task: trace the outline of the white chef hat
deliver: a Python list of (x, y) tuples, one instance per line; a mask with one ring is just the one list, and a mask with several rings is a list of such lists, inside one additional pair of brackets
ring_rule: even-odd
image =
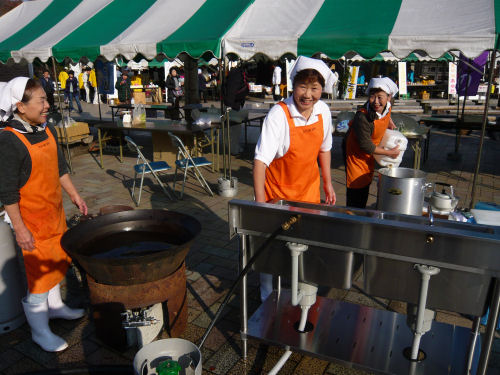
[(380, 78), (372, 78), (369, 83), (367, 90), (368, 93), (371, 89), (378, 88), (382, 90), (388, 94), (393, 96), (397, 94), (398, 90), (398, 86), (391, 79), (387, 77), (384, 77)]
[(326, 64), (322, 61), (318, 59), (311, 58), (303, 56), (299, 56), (292, 69), (290, 76), (291, 81), (293, 82), (295, 75), (302, 70), (307, 69), (312, 69), (318, 71), (323, 77), (325, 81), (325, 85), (323, 91), (327, 93), (332, 93), (333, 84), (335, 83), (335, 77), (331, 71)]
[(26, 77), (17, 77), (7, 82), (0, 82), (0, 117), (2, 121), (6, 121), (10, 116), (17, 108), (16, 104), (22, 100), (28, 79), (30, 79)]

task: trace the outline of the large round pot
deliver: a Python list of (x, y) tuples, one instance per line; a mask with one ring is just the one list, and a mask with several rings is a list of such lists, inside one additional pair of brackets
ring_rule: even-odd
[(422, 216), (425, 189), (427, 185), (425, 181), (426, 173), (422, 171), (408, 168), (383, 168), (379, 170), (377, 201), (377, 209), (384, 211), (393, 212), (411, 215)]
[(81, 265), (84, 270), (98, 283), (113, 285), (129, 285), (150, 282), (166, 277), (176, 271), (184, 260), (190, 247), (191, 243), (201, 230), (201, 225), (195, 218), (178, 212), (162, 210), (131, 210), (103, 215), (87, 221), (82, 222), (69, 230), (62, 236), (61, 245), (66, 252)]

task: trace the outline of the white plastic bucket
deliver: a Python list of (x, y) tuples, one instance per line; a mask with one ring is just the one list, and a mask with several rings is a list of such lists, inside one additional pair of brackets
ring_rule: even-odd
[(146, 345), (136, 353), (133, 361), (134, 373), (137, 375), (156, 375), (156, 367), (162, 362), (170, 359), (179, 362), (186, 375), (202, 375), (202, 359), (200, 350), (196, 345), (187, 340), (176, 338), (170, 338), (156, 341)]

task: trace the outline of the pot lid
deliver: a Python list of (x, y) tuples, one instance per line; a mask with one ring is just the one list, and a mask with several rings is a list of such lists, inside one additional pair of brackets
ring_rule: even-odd
[(432, 198), (433, 197), (441, 199), (445, 199), (450, 200), (453, 198), (451, 196), (445, 193), (433, 192), (432, 194)]

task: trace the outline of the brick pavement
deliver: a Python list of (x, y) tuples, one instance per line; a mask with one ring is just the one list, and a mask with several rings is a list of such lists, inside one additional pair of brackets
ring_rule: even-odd
[[(188, 298), (188, 327), (183, 337), (193, 342), (198, 342), (237, 274), (238, 264), (238, 243), (228, 238), (227, 217), (227, 199), (219, 196), (209, 197), (192, 178), (187, 183), (184, 201), (169, 201), (151, 180), (147, 178), (140, 208), (165, 208), (193, 215), (201, 222), (203, 229), (193, 246), (187, 258)], [(29, 371), (57, 368), (75, 368), (92, 365), (119, 364), (130, 364), (136, 352), (134, 348), (119, 352), (106, 346), (97, 339), (92, 321), (87, 317), (75, 322), (52, 321), (51, 325), (55, 331), (66, 339), (71, 347), (59, 354), (45, 353), (31, 341), (27, 324), (18, 329), (0, 336), (0, 373), (17, 374)], [(239, 300), (237, 295), (232, 300), (203, 347), (204, 374), (259, 374), (268, 372), (283, 353), (282, 349), (262, 344), (254, 340), (249, 340), (249, 355), (246, 361), (240, 358), (239, 321)], [(87, 202), (90, 212), (96, 213), (100, 207), (112, 204), (133, 205), (130, 195), (135, 158), (131, 153), (126, 154), (124, 163), (120, 163), (114, 155), (105, 154), (105, 168), (101, 170), (94, 159), (88, 153), (73, 157), (74, 176), (73, 181)], [(468, 205), (478, 137), (476, 133), (463, 138), (461, 149), (464, 158), (458, 162), (446, 161), (446, 153), (453, 150), (454, 134), (433, 130), (429, 159), (422, 169), (428, 172), (428, 181), (441, 181), (450, 183), (457, 187), (457, 193), (460, 197), (460, 206)], [(500, 155), (499, 142), (486, 139), (478, 193), (479, 200), (500, 203), (499, 165)], [(294, 353), (279, 374), (366, 374), (361, 371)], [(251, 183), (251, 153), (233, 157), (233, 173), (239, 180), (239, 199), (252, 199), (253, 193)], [(334, 145), (332, 175), (339, 205), (345, 204), (344, 169), (340, 151), (340, 139), (335, 138)], [(70, 304), (85, 304), (87, 298), (74, 275), (70, 272), (64, 289)], [(353, 291), (332, 290), (332, 295), (339, 299), (376, 306), (372, 301)], [(258, 306), (258, 278), (253, 273), (249, 278), (249, 309), (253, 312)], [(438, 319), (470, 327), (470, 321), (453, 313), (439, 312)], [(491, 370), (500, 370), (500, 343), (496, 340), (493, 354)], [(146, 134), (139, 134), (136, 141), (145, 146), (145, 153), (151, 157), (151, 138)], [(66, 197), (64, 203), (68, 218), (77, 212)], [(396, 301), (384, 301), (397, 311), (404, 311), (404, 304)], [(216, 186), (217, 174), (203, 171), (212, 186)], [(376, 202), (376, 185), (372, 184), (369, 205)], [(405, 155), (403, 166), (411, 166), (411, 151)]]

